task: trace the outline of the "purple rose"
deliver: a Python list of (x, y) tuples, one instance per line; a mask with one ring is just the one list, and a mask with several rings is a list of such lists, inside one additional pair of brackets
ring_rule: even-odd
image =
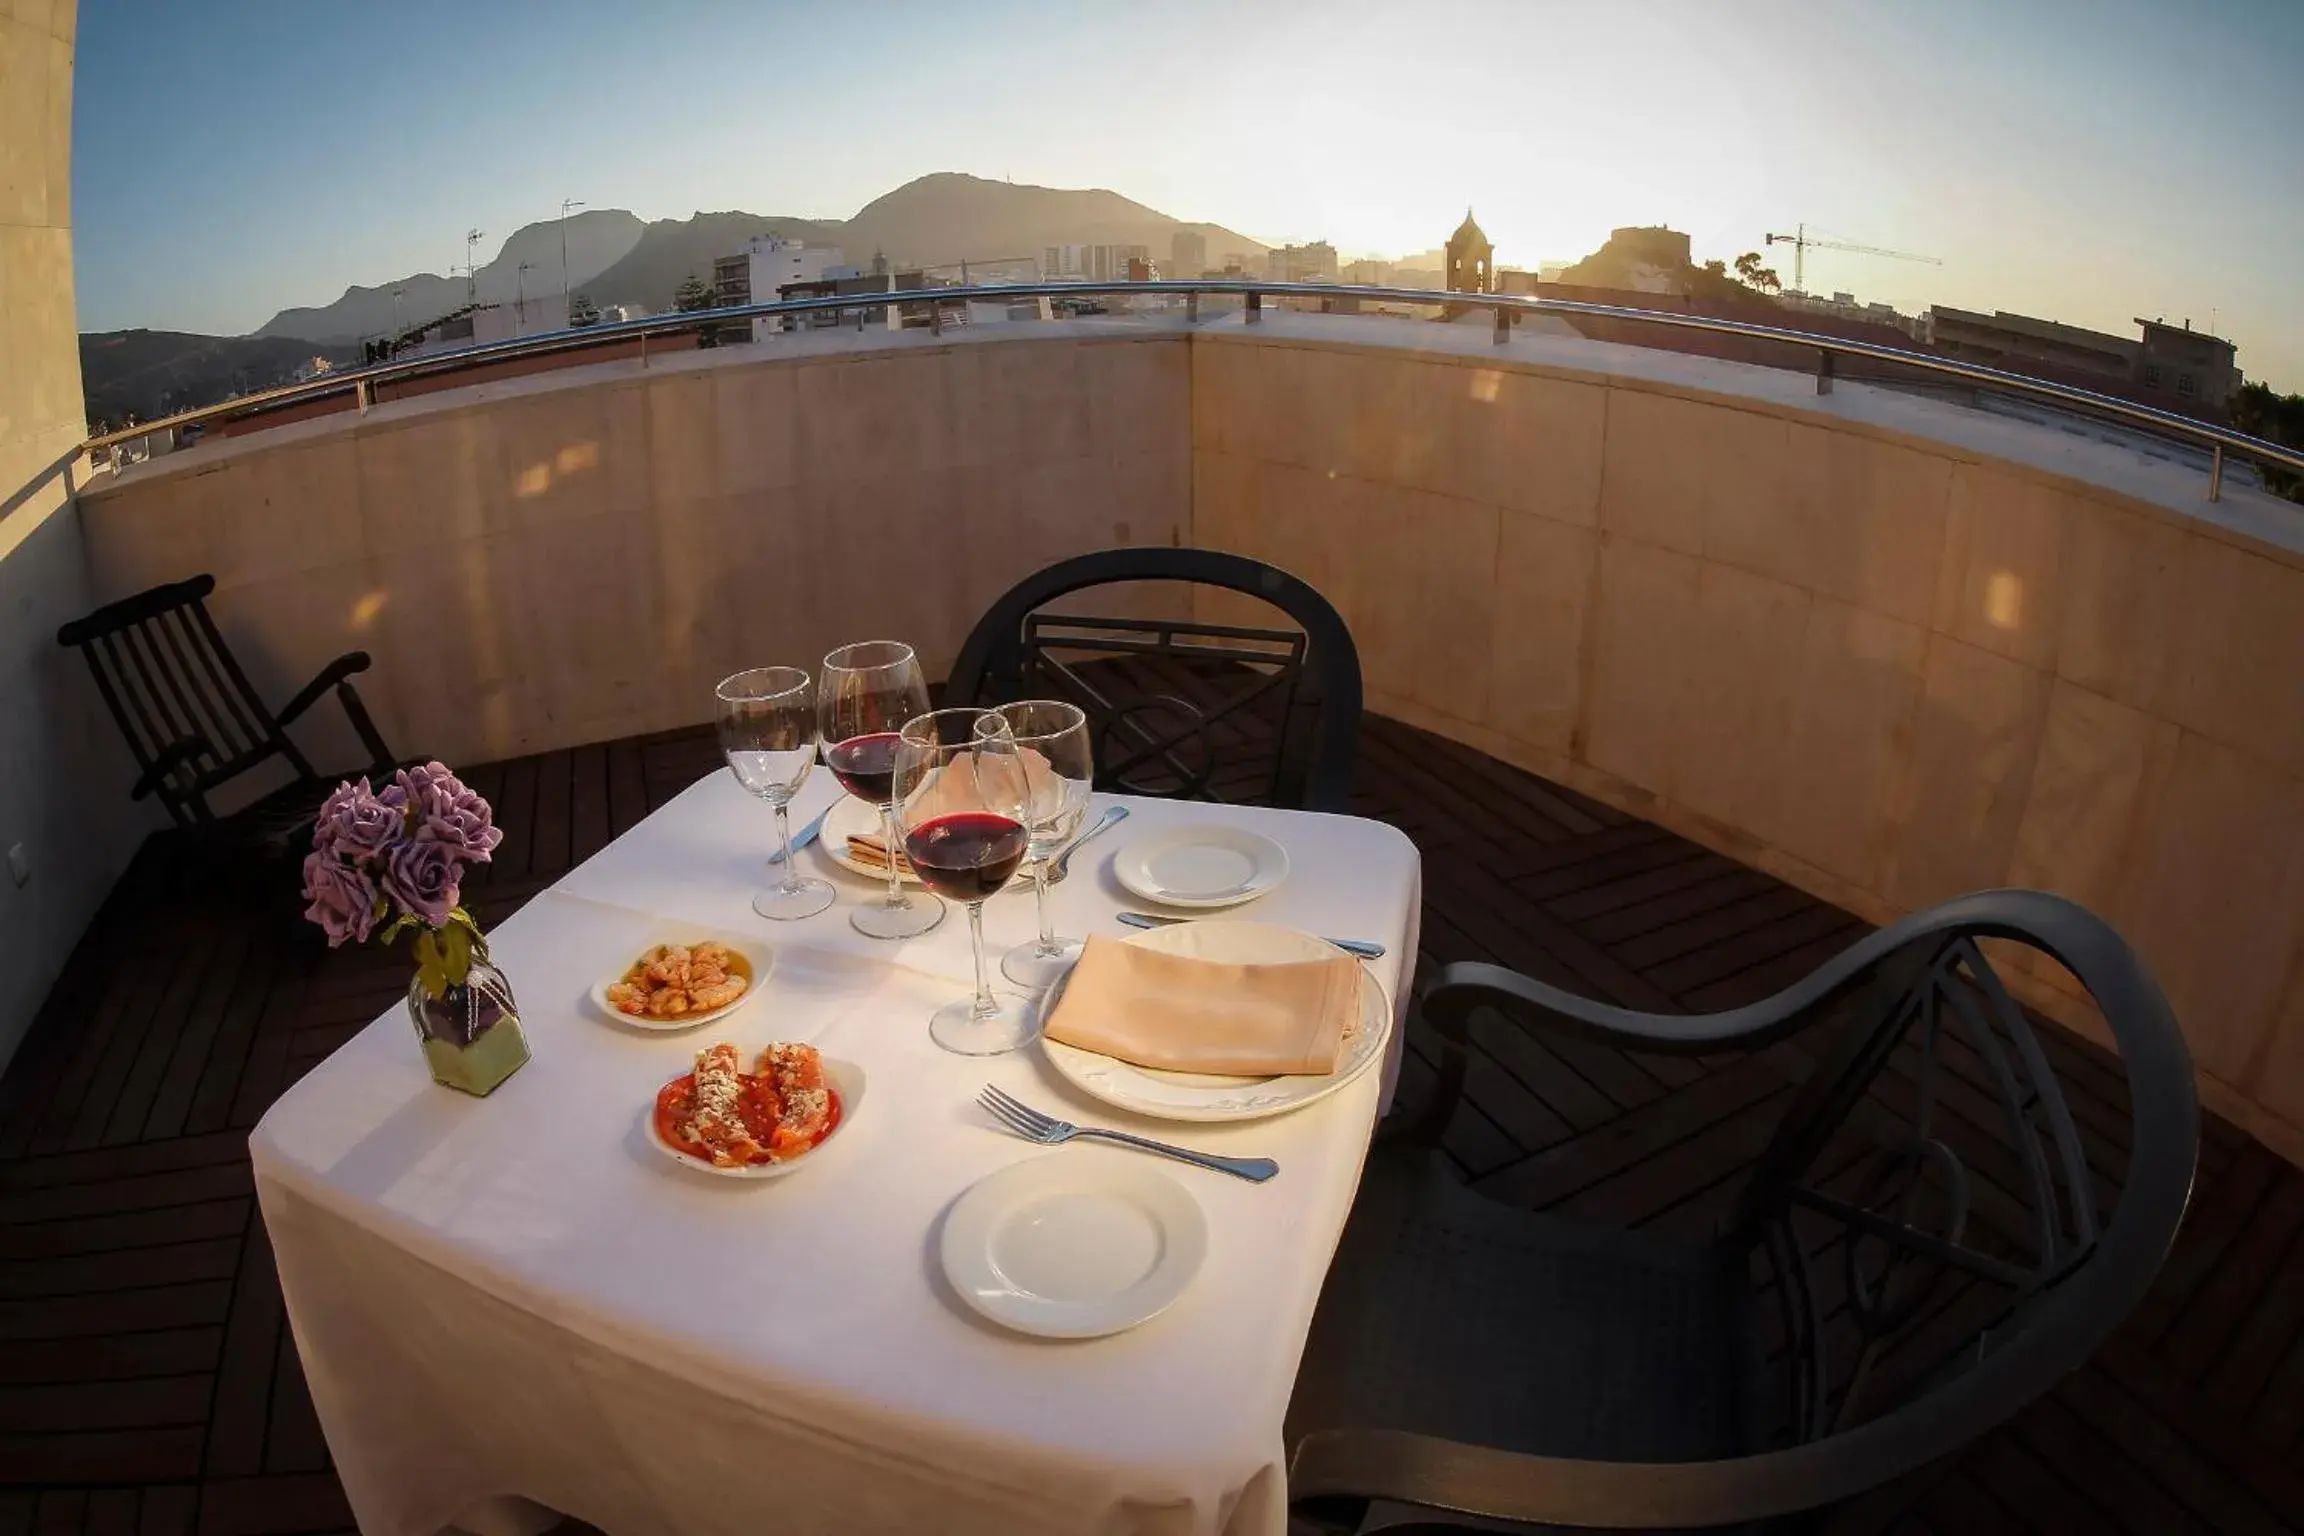
[(313, 840), (315, 850), (333, 852), (357, 861), (376, 857), (406, 833), (405, 818), (398, 806), (379, 798), (371, 789), (367, 778), (342, 784), (322, 805), (316, 819)]
[(455, 849), (459, 858), (467, 862), (488, 862), (503, 833), (492, 825), (492, 812), (487, 802), (437, 761), (397, 773), (395, 786), (404, 802), (412, 808), (414, 828)]
[(406, 911), (431, 927), (441, 926), (460, 899), (459, 885), (463, 866), (457, 848), (432, 836), (428, 830), (420, 830), (417, 835), (390, 850), (383, 875), (383, 890)]
[(323, 929), (332, 948), (347, 942), (363, 942), (369, 937), (377, 918), (376, 887), (366, 872), (346, 863), (327, 850), (315, 850), (304, 862), (304, 895), (310, 903), (304, 915)]

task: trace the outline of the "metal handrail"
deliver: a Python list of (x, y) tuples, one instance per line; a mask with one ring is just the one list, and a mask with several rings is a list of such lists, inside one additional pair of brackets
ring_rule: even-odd
[(1513, 314), (1591, 317), (1707, 332), (1809, 348), (1818, 352), (1817, 393), (1830, 393), (1839, 357), (1869, 359), (2142, 425), (2212, 449), (2208, 501), (2219, 500), (2226, 452), (2304, 472), (2304, 452), (2164, 410), (2080, 388), (1925, 353), (1794, 329), (1687, 313), (1513, 294), (1478, 294), (1366, 284), (1299, 283), (1225, 278), (1097, 283), (1047, 281), (829, 295), (651, 316), (492, 342), (324, 376), (92, 437), (82, 447), (89, 453), (175, 429), (350, 393), (365, 411), (381, 384), (453, 372), (514, 359), (594, 348), (613, 341), (681, 334), (718, 324), (829, 311), (885, 310), (888, 306), (928, 305), (932, 328), (941, 329), (941, 306), (971, 301), (1161, 295), (1185, 297), (1195, 314), (1199, 297), (1241, 297), (1249, 323), (1258, 321), (1264, 297), (1355, 300), (1494, 310), (1497, 342), (1507, 341)]

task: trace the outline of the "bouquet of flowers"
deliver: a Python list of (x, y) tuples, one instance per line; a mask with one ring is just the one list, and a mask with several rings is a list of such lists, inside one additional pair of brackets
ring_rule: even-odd
[(395, 773), (394, 781), (378, 792), (365, 779), (341, 784), (317, 813), (312, 851), (303, 864), (305, 916), (323, 929), (331, 947), (379, 935), (387, 945), (412, 929), (419, 986), (434, 1000), (466, 984), (476, 952), (484, 962), (487, 948), (473, 917), (460, 904), (460, 883), (469, 866), (489, 862), (503, 835), (493, 824), (490, 805), (437, 761)]

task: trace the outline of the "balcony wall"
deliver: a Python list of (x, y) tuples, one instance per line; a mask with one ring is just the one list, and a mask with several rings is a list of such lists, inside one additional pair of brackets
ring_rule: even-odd
[[(1046, 560), (1119, 542), (1191, 541), (1271, 558), (1329, 592), (1360, 638), (1372, 704), (1668, 825), (1879, 921), (1965, 889), (2013, 882), (2064, 890), (2110, 917), (2146, 954), (2186, 1021), (2211, 1102), (2304, 1160), (2304, 569), (2289, 509), (2247, 494), (2207, 508), (2198, 474), (2027, 424), (1857, 387), (1820, 400), (1797, 375), (1548, 335), (1491, 347), (1486, 328), (1269, 314), (1259, 328), (1070, 323), (933, 338), (832, 334), (485, 385), (201, 446), (129, 472), (83, 497), (93, 563), (107, 596), (204, 568), (219, 575), (218, 615), (273, 695), (353, 644), (379, 656), (368, 690), (396, 743), (458, 761), (530, 751), (700, 720), (718, 675), (875, 633), (912, 637), (936, 670), (992, 595)], [(2055, 976), (2035, 976), (2032, 995), (2089, 1028)]]
[[(2304, 1153), (2304, 516), (2245, 492), (2210, 510), (2202, 477), (1936, 403), (1847, 388), (1824, 401), (1798, 376), (1617, 348), (1452, 341), (1423, 351), (1319, 341), (1299, 325), (1207, 335), (1194, 349), (1195, 536), (1290, 567), (1332, 596), (1361, 640), (1371, 704), (1665, 824), (1880, 922), (1974, 888), (2021, 884), (2065, 892), (2105, 915), (2138, 945), (2178, 1009), (2214, 1102), (2299, 1160)], [(2060, 973), (2033, 977), (2035, 996), (2088, 1029)]]
[(744, 347), (582, 367), (341, 414), (176, 453), (86, 497), (93, 556), (109, 590), (124, 592), (205, 569), (219, 578), (213, 609), (267, 697), (282, 697), (329, 656), (359, 646), (379, 659), (361, 685), (395, 749), (472, 762), (695, 722), (709, 714), (712, 684), (741, 666), (812, 659), (848, 639), (904, 637), (938, 677), (976, 615), (1013, 581), (1054, 559), (1116, 543), (1184, 540), (1190, 488), (1186, 342), (1167, 336), (935, 345), (830, 332), (770, 352)]
[(0, 937), (8, 962), (0, 968), (0, 1065), (6, 1060), (146, 824), (120, 792), (98, 793), (96, 783), (124, 792), (127, 768), (76, 661), (54, 646), (55, 628), (88, 606), (89, 583), (80, 527), (73, 515), (69, 471), (85, 433), (74, 306), (70, 192), (70, 139), (76, 0), (0, 9), (0, 850), (22, 847), (30, 874), (23, 884), (0, 872)]

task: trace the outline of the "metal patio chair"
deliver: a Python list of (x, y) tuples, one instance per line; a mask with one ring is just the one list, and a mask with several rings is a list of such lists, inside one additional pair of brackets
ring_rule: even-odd
[[(1460, 962), (1441, 971), (1422, 1005), (1446, 1046), (1430, 1107), (1378, 1141), (1318, 1308), (1289, 1414), (1290, 1492), (1301, 1519), (1351, 1530), (1371, 1500), (1385, 1516), (1409, 1508), (1417, 1529), (1446, 1528), (1450, 1512), (1550, 1527), (1712, 1527), (1810, 1511), (1883, 1486), (2000, 1425), (2085, 1361), (2144, 1296), (2174, 1239), (2192, 1182), (2200, 1127), (2191, 1061), (2176, 1020), (2132, 949), (2098, 917), (2060, 897), (2010, 889), (1956, 899), (1873, 934), (1774, 998), (1715, 1016), (1657, 1017), (1605, 1006), (1498, 967)], [(1733, 1203), (1711, 1242), (1592, 1228), (1497, 1202), (1459, 1183), (1435, 1148), (1462, 1090), (1473, 1015), (1493, 1006), (1508, 1020), (1650, 1054), (1750, 1051), (1813, 1029), (1778, 1055), (1811, 1061), (1759, 1156), (1737, 1174)], [(2125, 1158), (2096, 1125), (2075, 1123), (2053, 1064), (2039, 1037), (1986, 959), (1985, 940), (2026, 944), (2056, 959), (2087, 989), (2116, 1039), (2130, 1097)]]
[[(1363, 699), (1357, 646), (1333, 605), (1308, 583), (1261, 561), (1229, 553), (1159, 546), (1102, 551), (1059, 562), (1023, 580), (996, 601), (968, 636), (950, 673), (945, 695), (950, 702), (988, 704), (1037, 697), (1068, 698), (1087, 712), (1096, 743), (1098, 787), (1132, 793), (1342, 811), (1347, 806)], [(1160, 619), (1101, 618), (1040, 610), (1084, 589), (1133, 582), (1175, 582), (1228, 589), (1260, 599), (1281, 611), (1297, 628), (1266, 628)]]
[[(371, 665), (367, 652), (351, 651), (330, 662), (275, 714), (265, 705), (225, 643), (204, 604), (216, 582), (206, 573), (118, 600), (59, 628), (58, 643), (81, 652), (139, 767), (131, 798), (157, 797), (178, 825), (276, 850), (284, 848), (338, 781), (321, 776), (285, 731), (332, 689), (371, 759), (367, 773), (389, 775), (396, 764), (350, 679)], [(210, 792), (278, 757), (296, 777), (227, 817), (218, 817), (209, 804)]]

